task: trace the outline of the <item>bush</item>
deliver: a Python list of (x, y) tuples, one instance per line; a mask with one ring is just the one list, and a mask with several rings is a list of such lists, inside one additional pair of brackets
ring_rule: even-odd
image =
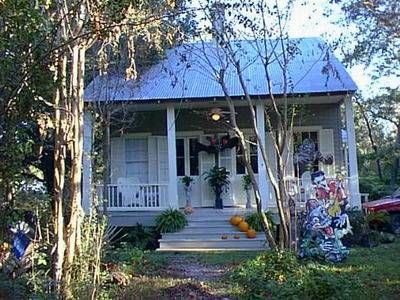
[(185, 214), (176, 209), (167, 209), (164, 211), (158, 216), (157, 217), (155, 221), (156, 225), (156, 229), (161, 233), (177, 232), (178, 231), (182, 230), (187, 224), (187, 220)]
[(333, 272), (330, 266), (326, 265), (310, 263), (306, 264), (299, 262), (294, 254), (289, 252), (273, 252), (271, 251), (246, 262), (234, 270), (230, 278), (236, 285), (244, 290), (244, 294), (239, 298), (258, 299), (263, 299), (267, 298), (276, 299), (344, 299), (349, 298), (353, 289), (361, 284), (349, 274), (344, 273), (340, 274)]
[(128, 244), (132, 247), (138, 248), (144, 250), (152, 250), (157, 249), (159, 245), (157, 240), (161, 237), (159, 233), (155, 227), (146, 227), (141, 224), (137, 223), (137, 225), (132, 227), (125, 227), (121, 230), (116, 238), (116, 245), (120, 246), (124, 244)]
[(363, 193), (368, 193), (371, 200), (375, 200), (387, 195), (390, 194), (390, 187), (389, 183), (380, 181), (378, 177), (374, 176), (367, 176), (369, 177), (360, 176), (359, 180), (360, 186), (360, 192)]
[[(245, 219), (247, 223), (248, 223), (250, 227), (258, 232), (264, 231), (262, 223), (262, 219), (261, 214), (257, 213), (259, 212), (255, 212), (245, 216)], [(273, 220), (272, 218), (272, 214), (270, 211), (266, 211), (265, 214), (268, 220), (269, 224), (271, 228), (275, 225)]]

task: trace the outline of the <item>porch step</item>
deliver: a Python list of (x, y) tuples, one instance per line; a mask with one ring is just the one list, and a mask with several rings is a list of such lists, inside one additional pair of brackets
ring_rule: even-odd
[(265, 243), (265, 239), (261, 238), (250, 239), (224, 240), (220, 239), (205, 239), (201, 240), (191, 239), (171, 239), (166, 240), (162, 239), (159, 250), (164, 251), (168, 250), (173, 251), (177, 251), (173, 249), (185, 249), (189, 250), (200, 249), (208, 250), (213, 249), (230, 249), (245, 250), (243, 249), (261, 250), (266, 249)]
[[(241, 240), (242, 239), (247, 239), (246, 233), (238, 231), (221, 231), (209, 232), (211, 231), (203, 232), (195, 232), (187, 231), (186, 229), (182, 231), (177, 233), (172, 233), (164, 234), (162, 235), (162, 239), (169, 240), (184, 239), (197, 240), (203, 241), (201, 240), (216, 239), (222, 239), (221, 236), (226, 235), (228, 240), (233, 240), (235, 236), (239, 236)], [(259, 233), (256, 235), (261, 237), (264, 233)]]
[[(254, 251), (267, 249), (265, 237), (263, 233), (258, 233), (256, 238), (252, 239), (248, 239), (245, 233), (239, 231), (236, 226), (231, 225), (229, 222), (231, 216), (236, 214), (244, 216), (247, 211), (243, 209), (218, 210), (212, 209), (195, 210), (192, 215), (188, 216), (188, 224), (181, 232), (163, 234), (160, 240), (160, 247), (157, 251), (238, 251), (242, 250), (247, 251)], [(227, 235), (227, 239), (222, 239), (222, 235)], [(239, 239), (234, 238), (235, 234)]]

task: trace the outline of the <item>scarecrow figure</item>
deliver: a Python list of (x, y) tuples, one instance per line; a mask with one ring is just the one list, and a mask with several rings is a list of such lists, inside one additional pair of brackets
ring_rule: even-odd
[(346, 234), (351, 232), (351, 228), (348, 216), (345, 211), (347, 204), (347, 199), (342, 182), (342, 178), (338, 177), (335, 181), (327, 182), (325, 175), (321, 170), (311, 175), (315, 190), (315, 199), (309, 199), (306, 204), (306, 219), (303, 226), (304, 231), (300, 247), (299, 256), (302, 258), (317, 258), (332, 262), (338, 262), (342, 261), (347, 257), (349, 250), (342, 245), (341, 238)]

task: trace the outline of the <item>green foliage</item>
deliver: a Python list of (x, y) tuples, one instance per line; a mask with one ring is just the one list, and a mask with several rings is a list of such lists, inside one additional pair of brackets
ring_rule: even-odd
[(181, 182), (186, 186), (189, 187), (190, 185), (194, 180), (194, 179), (189, 176), (185, 175), (185, 176), (181, 178)]
[(371, 228), (375, 230), (381, 230), (388, 227), (390, 222), (390, 216), (388, 212), (384, 211), (379, 211), (377, 212), (371, 212), (366, 215), (366, 221), (370, 227)]
[(229, 175), (230, 173), (223, 167), (214, 166), (214, 167), (209, 170), (209, 171), (204, 173), (205, 177), (205, 180), (209, 182), (210, 187), (214, 190), (214, 192), (222, 190), (227, 187), (230, 183)]
[[(262, 217), (260, 213), (256, 212), (255, 212), (245, 216), (245, 219), (248, 224), (249, 224), (250, 228), (251, 228), (259, 232), (264, 231), (263, 225), (262, 222)], [(265, 215), (271, 228), (273, 228), (275, 225), (273, 220), (271, 211), (265, 211)]]
[(331, 271), (330, 267), (325, 265), (311, 263), (305, 264), (299, 262), (294, 254), (289, 252), (275, 252), (271, 251), (246, 262), (234, 270), (230, 278), (234, 283), (244, 289), (244, 294), (239, 298), (256, 299), (332, 299), (348, 299), (352, 289), (357, 288), (360, 284), (357, 279), (347, 274), (338, 274)]
[(159, 216), (158, 215), (155, 221), (156, 225), (156, 229), (161, 233), (176, 232), (181, 230), (187, 225), (187, 221), (186, 216), (182, 212), (177, 209), (170, 209), (172, 208), (164, 210)]
[(374, 200), (379, 199), (389, 194), (390, 194), (390, 187), (388, 182), (381, 182), (377, 176), (360, 176), (359, 180), (360, 186), (360, 192), (363, 193), (368, 193), (369, 195), (369, 199)]
[(139, 223), (133, 227), (126, 227), (121, 230), (116, 238), (117, 242), (117, 245), (128, 244), (132, 247), (138, 248), (144, 250), (153, 250), (158, 248), (158, 240), (160, 237), (158, 232), (155, 227), (146, 227)]
[(247, 174), (242, 177), (242, 185), (244, 190), (246, 190), (250, 189), (252, 184), (250, 175)]

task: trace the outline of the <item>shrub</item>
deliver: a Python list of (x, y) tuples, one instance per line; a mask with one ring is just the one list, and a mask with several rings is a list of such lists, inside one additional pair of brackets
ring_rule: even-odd
[(235, 269), (229, 279), (234, 282), (237, 286), (243, 289), (245, 293), (239, 298), (258, 299), (263, 299), (267, 298), (276, 299), (332, 299), (336, 298), (341, 299), (347, 299), (351, 298), (351, 292), (360, 285), (358, 279), (353, 278), (351, 274), (339, 274), (333, 271), (331, 266), (314, 263), (304, 264), (298, 261), (295, 255), (289, 252), (273, 252), (271, 251), (246, 262)]
[(182, 230), (187, 224), (187, 220), (185, 214), (176, 209), (167, 209), (161, 213), (155, 220), (157, 229), (160, 233), (164, 233), (175, 232)]
[[(246, 215), (245, 220), (248, 223), (250, 227), (251, 228), (257, 231), (257, 232), (264, 231), (262, 223), (262, 219), (261, 214), (257, 213), (259, 212), (255, 212), (248, 215)], [(268, 220), (270, 227), (272, 227), (275, 225), (274, 222), (272, 218), (272, 214), (270, 211), (266, 211), (265, 214)]]
[(125, 243), (129, 244), (132, 247), (138, 248), (144, 250), (153, 250), (158, 248), (158, 240), (161, 236), (155, 227), (146, 227), (141, 224), (137, 223), (137, 225), (132, 227), (125, 227), (121, 230), (116, 238), (117, 242), (116, 245), (120, 246)]

